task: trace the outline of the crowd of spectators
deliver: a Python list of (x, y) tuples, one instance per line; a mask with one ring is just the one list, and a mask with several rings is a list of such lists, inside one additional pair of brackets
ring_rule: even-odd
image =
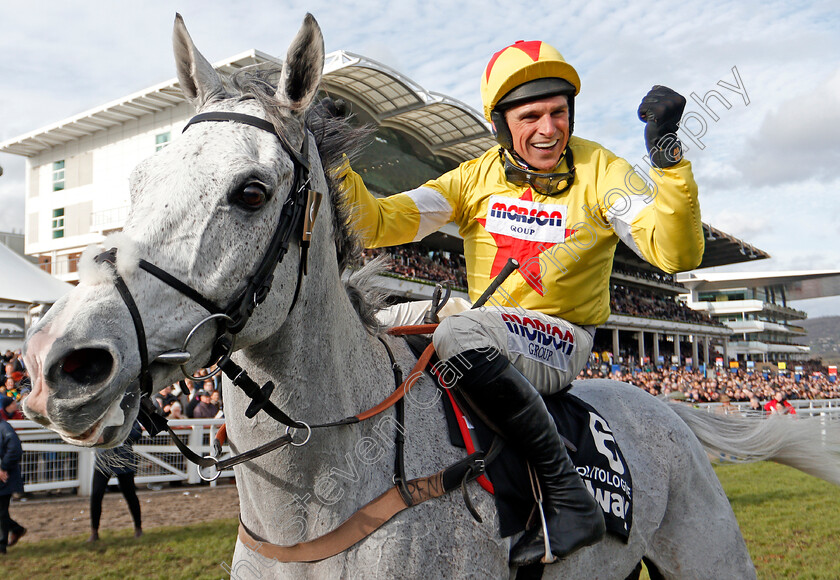
[[(0, 400), (7, 396), (18, 403), (30, 392), (30, 387), (29, 378), (22, 361), (21, 353), (8, 350), (0, 356)], [(25, 419), (18, 406), (18, 409), (13, 416), (1, 418), (12, 420)]]
[(454, 286), (459, 289), (467, 289), (466, 267), (464, 257), (457, 253), (431, 249), (417, 244), (395, 246), (384, 249), (366, 249), (363, 253), (364, 264), (381, 254), (388, 254), (391, 258), (390, 272), (405, 278), (436, 282), (454, 281)]
[(669, 274), (652, 271), (640, 270), (633, 270), (625, 269), (614, 263), (612, 271), (615, 273), (630, 277), (656, 282), (672, 286), (679, 286), (676, 282), (673, 274)]
[(209, 369), (202, 369), (197, 372), (194, 379), (184, 379), (172, 385), (166, 387), (154, 396), (154, 401), (156, 405), (168, 419), (223, 418), (224, 414), (222, 401), (221, 380), (219, 375), (208, 377), (214, 368)]
[(630, 383), (655, 396), (662, 395), (694, 403), (721, 403), (738, 402), (749, 403), (752, 410), (760, 410), (775, 398), (790, 400), (840, 399), (840, 382), (831, 382), (827, 374), (807, 365), (798, 379), (794, 373), (784, 373), (755, 371), (747, 372), (742, 369), (731, 372), (720, 368), (705, 374), (696, 369), (681, 368), (630, 371), (625, 369), (613, 372), (606, 372), (594, 364), (580, 373), (579, 378), (609, 378)]
[(613, 313), (623, 315), (635, 316), (711, 325), (722, 326), (722, 324), (709, 316), (696, 311), (681, 303), (672, 297), (639, 288), (612, 283), (611, 288), (610, 308)]

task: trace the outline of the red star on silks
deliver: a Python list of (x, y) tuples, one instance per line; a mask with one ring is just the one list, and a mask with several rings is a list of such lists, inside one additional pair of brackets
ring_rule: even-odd
[[(557, 243), (526, 240), (498, 233), (488, 232), (493, 237), (498, 249), (490, 273), (491, 278), (495, 277), (503, 268), (511, 256), (520, 263), (519, 270), (526, 282), (540, 295), (545, 295), (541, 277), (539, 260), (532, 259), (557, 244)], [(526, 201), (533, 201), (531, 189), (529, 187), (519, 199)], [(577, 231), (566, 228), (563, 238), (567, 238)], [(486, 228), (486, 218), (476, 218), (476, 221)]]

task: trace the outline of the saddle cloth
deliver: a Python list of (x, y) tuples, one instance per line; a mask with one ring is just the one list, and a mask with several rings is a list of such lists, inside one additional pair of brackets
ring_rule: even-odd
[[(606, 420), (592, 406), (566, 391), (544, 398), (547, 407), (554, 419), (560, 433), (567, 441), (568, 454), (587, 488), (603, 509), (607, 531), (627, 542), (632, 524), (632, 478), (626, 461)], [(482, 476), (478, 480), (482, 487), (493, 493), (499, 517), (500, 536), (506, 537), (520, 532), (535, 525), (538, 519), (526, 461), (505, 442), (498, 456), (486, 466), (489, 482)], [(476, 414), (464, 411), (451, 390), (441, 388), (443, 405), (451, 444), (471, 452), (477, 450), (488, 451), (496, 435)], [(414, 352), (422, 352), (430, 340), (421, 336), (407, 336), (407, 341)], [(433, 356), (430, 366), (437, 362), (437, 357)]]
[[(569, 442), (568, 454), (587, 488), (603, 509), (607, 531), (627, 542), (632, 522), (632, 479), (626, 462), (606, 421), (592, 406), (565, 391), (545, 398), (546, 405), (558, 426), (558, 430)], [(500, 536), (506, 537), (520, 532), (536, 523), (535, 503), (528, 474), (526, 461), (505, 443), (499, 455), (487, 465), (486, 472), (491, 483), (499, 516)], [(467, 448), (457, 417), (459, 413), (467, 420), (461, 422), (467, 425), (467, 435), (477, 449), (488, 450), (496, 434), (474, 414), (467, 416), (446, 392), (443, 399), (450, 440), (455, 447)]]

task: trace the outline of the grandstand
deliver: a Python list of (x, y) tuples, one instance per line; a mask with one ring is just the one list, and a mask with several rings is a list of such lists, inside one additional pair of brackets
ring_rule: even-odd
[[(77, 262), (84, 247), (121, 228), (129, 209), (128, 172), (140, 161), (168, 143), (180, 133), (192, 113), (173, 79), (2, 143), (0, 151), (27, 157), (25, 253), (37, 259), (43, 269), (66, 282), (78, 282)], [(358, 122), (376, 127), (370, 146), (354, 166), (374, 193), (383, 196), (413, 188), (496, 145), (482, 114), (455, 99), (427, 90), (395, 70), (360, 55), (339, 51), (327, 55), (323, 85), (326, 94), (347, 100)], [(675, 278), (648, 265), (623, 245), (618, 246), (611, 283), (614, 313), (596, 335), (596, 351), (611, 353), (611, 362), (631, 365), (710, 364), (719, 354), (728, 359), (730, 329), (705, 314), (695, 311), (676, 299), (689, 290)], [(452, 223), (415, 246), (395, 249), (392, 275), (381, 277), (381, 287), (397, 301), (430, 298), (435, 281), (454, 279), (455, 294), (465, 297), (463, 276), (458, 276), (463, 264), (463, 243)], [(752, 261), (769, 257), (766, 253), (704, 223), (708, 241), (701, 268)], [(280, 64), (277, 58), (253, 49), (214, 64), (222, 73), (231, 73), (246, 67), (264, 67)]]
[(840, 292), (840, 271), (834, 270), (817, 271), (757, 272), (745, 276), (741, 273), (701, 273), (681, 274), (676, 278), (689, 290), (682, 300), (693, 310), (710, 316), (732, 329), (734, 334), (730, 341), (729, 358), (744, 362), (806, 361), (810, 355), (810, 348), (794, 342), (806, 334), (805, 329), (791, 322), (807, 318), (807, 313), (789, 306), (788, 301), (834, 295)]

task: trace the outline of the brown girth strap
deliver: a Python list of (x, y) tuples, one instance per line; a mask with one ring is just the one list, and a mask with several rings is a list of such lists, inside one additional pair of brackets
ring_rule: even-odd
[(398, 486), (393, 487), (360, 509), (334, 530), (312, 540), (288, 546), (282, 546), (269, 543), (257, 537), (240, 521), (238, 536), (245, 546), (263, 556), (283, 562), (316, 562), (339, 554), (366, 538), (400, 512), (430, 499), (440, 497), (452, 490), (458, 488), (462, 483), (476, 478), (484, 472), (484, 453), (475, 453), (435, 474), (427, 477), (414, 479), (404, 483), (408, 498), (404, 498)]

